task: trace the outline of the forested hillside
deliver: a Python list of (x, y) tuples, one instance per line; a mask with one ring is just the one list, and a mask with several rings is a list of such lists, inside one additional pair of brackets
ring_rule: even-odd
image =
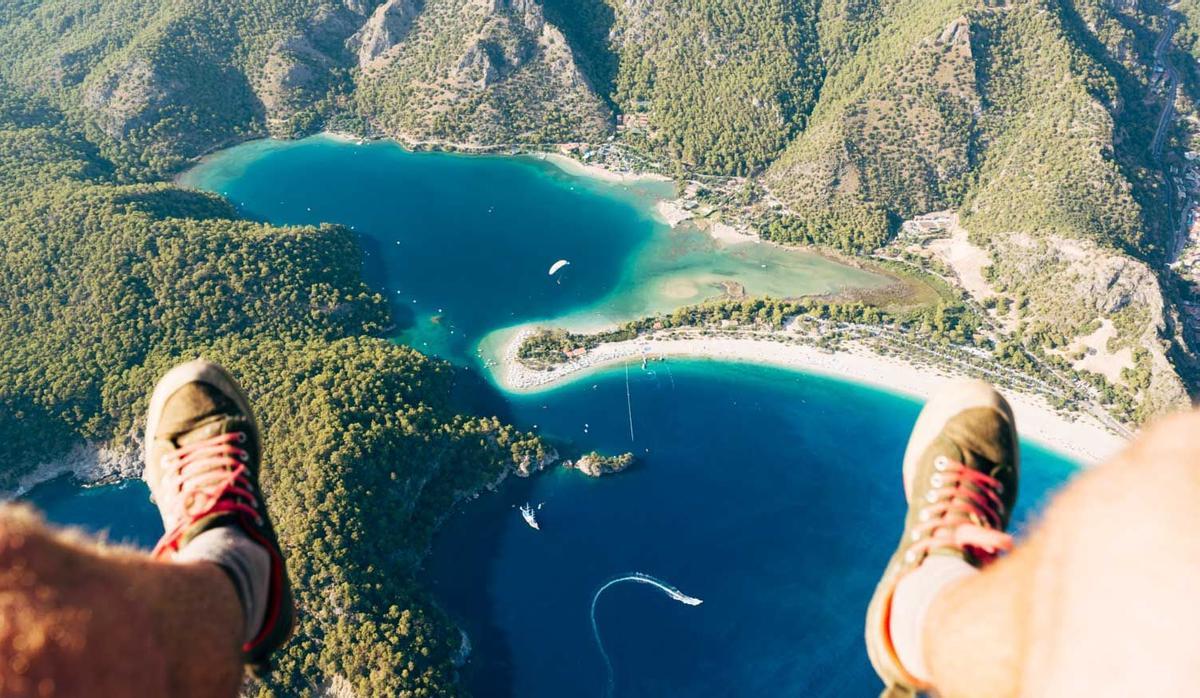
[[(0, 484), (78, 444), (109, 445), (118, 458), (132, 453), (133, 422), (154, 375), (175, 360), (202, 352), (231, 364), (263, 407), (273, 468), (266, 476), (305, 609), (300, 633), (267, 691), (286, 694), (355, 690), (361, 695), (446, 695), (453, 692), (454, 633), (411, 580), (431, 528), (456, 497), (545, 456), (540, 443), (493, 420), (456, 415), (444, 398), (453, 377), (446, 365), (376, 338), (391, 321), (387, 304), (362, 282), (358, 241), (342, 227), (280, 228), (244, 220), (220, 197), (177, 189), (168, 179), (201, 153), (248, 138), (343, 130), (448, 146), (615, 142), (701, 188), (716, 182), (740, 192), (764, 213), (752, 223), (767, 239), (877, 257), (951, 279), (996, 334), (996, 360), (1035, 358), (1086, 380), (1113, 411), (1133, 423), (1186, 402), (1197, 383), (1187, 306), (1189, 280), (1176, 262), (1177, 230), (1186, 219), (1182, 153), (1199, 141), (1165, 107), (1178, 108), (1199, 125), (1200, 3), (1184, 0), (1173, 9), (1147, 0), (10, 0), (0, 3), (0, 433), (10, 453)], [(916, 235), (902, 222), (940, 210), (949, 224)], [(1171, 91), (1171, 62), (1181, 66), (1179, 95)]]
[[(895, 1), (846, 7), (823, 18), (823, 26), (838, 33), (826, 45), (827, 74), (807, 128), (767, 172), (766, 184), (797, 216), (777, 221), (766, 233), (779, 241), (820, 241), (822, 235), (882, 244), (902, 220), (933, 211), (957, 210), (973, 244), (987, 252), (989, 289), (976, 291), (977, 300), (991, 303), (1007, 298), (1015, 312), (996, 318), (1035, 351), (1065, 348), (1106, 322), (1118, 329), (1105, 348), (1109, 353), (1136, 347), (1123, 380), (1143, 417), (1185, 402), (1184, 388), (1161, 342), (1177, 333), (1151, 265), (1162, 262), (1163, 237), (1170, 235), (1170, 201), (1161, 194), (1162, 180), (1148, 156), (1158, 106), (1147, 103), (1142, 78), (1149, 72), (1138, 60), (1139, 40), (1152, 41), (1148, 26), (1143, 37), (1126, 28), (1148, 18), (1123, 16), (1106, 3), (1007, 2), (983, 3), (958, 0)], [(875, 234), (863, 238), (864, 222)]]
[(160, 175), (179, 168), (185, 159), (222, 144), (271, 131), (285, 135), (301, 129), (323, 109), (323, 101), (345, 88), (348, 52), (344, 42), (357, 27), (356, 14), (336, 0), (249, 0), (233, 4), (216, 0), (64, 0), (24, 1), (9, 5), (0, 37), (1, 70), (13, 86), (46, 96), (59, 108), (75, 117), (108, 158), (120, 164), (122, 173), (137, 177)]
[(538, 441), (496, 421), (456, 415), (448, 402), (453, 375), (447, 365), (372, 336), (390, 322), (388, 307), (360, 279), (361, 252), (353, 233), (341, 227), (278, 228), (239, 219), (224, 200), (162, 184), (118, 184), (132, 175), (99, 155), (99, 151), (53, 108), (0, 89), (0, 432), (7, 451), (0, 486), (7, 488), (29, 466), (57, 458), (77, 443), (105, 444), (136, 471), (138, 416), (144, 412), (149, 386), (173, 363), (199, 354), (221, 361), (242, 378), (263, 417), (267, 443), (265, 483), (303, 610), (298, 633), (263, 692), (293, 695), (337, 685), (354, 687), (363, 695), (442, 695), (452, 690), (457, 633), (411, 578), (437, 521), (463, 496), (519, 467), (534, 468), (547, 456)]
[(646, 115), (651, 128), (644, 138), (637, 139), (691, 167), (722, 174), (750, 174), (772, 161), (802, 126), (815, 101), (821, 73), (814, 19), (817, 4), (810, 0), (679, 0), (668, 3), (632, 0), (621, 4), (613, 31), (613, 46), (618, 66), (614, 99), (626, 115)]
[(359, 37), (386, 35), (373, 42), (359, 41), (358, 104), (361, 112), (385, 133), (405, 136), (412, 140), (444, 140), (465, 143), (547, 143), (603, 139), (610, 129), (611, 114), (601, 98), (591, 89), (574, 60), (574, 55), (561, 31), (545, 20), (541, 5), (533, 0), (482, 2), (475, 0), (391, 0), (378, 8)]

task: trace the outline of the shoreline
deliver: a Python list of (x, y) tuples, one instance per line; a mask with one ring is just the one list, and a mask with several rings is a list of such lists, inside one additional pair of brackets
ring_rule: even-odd
[(553, 153), (533, 151), (517, 155), (520, 156), (534, 158), (554, 165), (564, 172), (573, 176), (590, 178), (613, 184), (632, 184), (640, 182), (668, 182), (672, 181), (669, 177), (650, 173), (641, 173), (623, 172), (607, 168), (602, 165), (582, 161), (561, 152)]
[(140, 448), (117, 450), (109, 444), (80, 441), (58, 459), (40, 463), (19, 477), (14, 486), (0, 491), (0, 503), (23, 499), (33, 488), (64, 476), (69, 477), (82, 488), (123, 482), (140, 478), (142, 466), (140, 455)]
[[(925, 401), (946, 383), (962, 374), (919, 366), (899, 358), (880, 355), (861, 346), (837, 352), (827, 352), (807, 345), (787, 344), (766, 338), (699, 336), (680, 338), (645, 337), (634, 340), (602, 344), (580, 359), (547, 371), (537, 371), (522, 366), (516, 359), (517, 347), (535, 330), (530, 326), (514, 333), (507, 341), (497, 364), (490, 368), (491, 378), (503, 391), (515, 394), (530, 394), (548, 390), (578, 381), (605, 368), (645, 357), (653, 361), (675, 358), (694, 358), (766, 365), (849, 382)], [(1055, 411), (1045, 399), (1033, 394), (1004, 389), (1004, 394), (1011, 404), (1022, 436), (1042, 446), (1088, 465), (1097, 463), (1116, 453), (1128, 442), (1111, 432), (1090, 415), (1078, 414), (1072, 419)]]
[(580, 144), (547, 144), (543, 146), (521, 144), (482, 146), (463, 143), (410, 139), (403, 136), (365, 136), (343, 131), (323, 130), (300, 138), (280, 138), (268, 135), (233, 140), (211, 148), (189, 160), (185, 168), (171, 176), (169, 181), (176, 186), (192, 188), (184, 179), (187, 174), (223, 151), (243, 145), (260, 141), (269, 141), (280, 144), (297, 143), (309, 138), (322, 138), (345, 144), (361, 145), (383, 142), (391, 142), (410, 152), (440, 151), (470, 155), (494, 155), (529, 158), (549, 163), (569, 175), (614, 184), (660, 183), (673, 181), (668, 176), (652, 173), (639, 173), (613, 169), (597, 163), (583, 161), (569, 153), (569, 148)]
[[(830, 354), (809, 346), (785, 344), (767, 339), (712, 337), (680, 339), (642, 338), (631, 342), (599, 345), (580, 360), (543, 372), (529, 370), (516, 362), (514, 351), (530, 330), (520, 328), (502, 347), (497, 365), (490, 368), (493, 381), (505, 391), (516, 393), (538, 392), (577, 379), (594, 370), (643, 355), (689, 357), (765, 364), (849, 381), (924, 400), (954, 373), (914, 365), (896, 357), (886, 357), (862, 348)], [(1025, 435), (1051, 448), (1093, 462), (1117, 450), (1124, 440), (1106, 430), (1090, 415), (1082, 415), (1074, 422), (1054, 411), (1044, 399), (1033, 394), (1011, 393), (1014, 410), (1026, 416), (1021, 421)], [(540, 150), (537, 146), (522, 145), (481, 147), (455, 143), (410, 141), (402, 136), (368, 137), (343, 132), (325, 131), (309, 136), (347, 143), (367, 143), (388, 141), (413, 152), (437, 148), (466, 154), (497, 154), (541, 160), (572, 176), (585, 177), (611, 184), (672, 181), (663, 175), (623, 172), (580, 160), (563, 151), (571, 144), (554, 144)], [(720, 221), (707, 222), (701, 229), (721, 245), (734, 245), (762, 241)], [(656, 218), (672, 227), (691, 221), (692, 213), (683, 209), (678, 198), (660, 198), (652, 209)], [(210, 152), (195, 160), (191, 167), (175, 176), (176, 183), (214, 154)], [(286, 145), (303, 139), (265, 139), (257, 139)]]
[[(466, 155), (512, 157), (544, 162), (571, 176), (612, 185), (629, 186), (670, 183), (672, 178), (657, 173), (640, 173), (610, 168), (602, 164), (580, 160), (569, 150), (581, 144), (554, 144), (543, 147), (515, 145), (507, 146), (475, 146), (460, 143), (411, 140), (402, 136), (364, 136), (348, 132), (323, 130), (301, 138), (253, 137), (227, 143), (209, 150), (191, 160), (186, 168), (171, 177), (171, 183), (177, 187), (207, 191), (196, 178), (197, 172), (221, 153), (229, 149), (259, 143), (265, 148), (285, 147), (310, 139), (323, 139), (347, 145), (366, 145), (374, 143), (391, 143), (411, 153), (442, 152)], [(729, 224), (720, 219), (698, 219), (691, 211), (684, 208), (685, 197), (678, 191), (671, 195), (655, 194), (647, 209), (648, 214), (671, 229), (684, 225), (690, 225), (705, 233), (720, 246), (725, 247), (750, 243), (767, 242), (752, 232)], [(797, 248), (840, 264), (861, 268), (818, 248)], [(555, 152), (545, 149), (554, 147)]]

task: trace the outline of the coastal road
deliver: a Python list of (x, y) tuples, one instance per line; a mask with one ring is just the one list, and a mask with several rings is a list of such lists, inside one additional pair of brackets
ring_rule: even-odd
[(1177, 98), (1180, 81), (1178, 73), (1173, 67), (1166, 63), (1166, 56), (1170, 48), (1173, 37), (1178, 27), (1178, 20), (1172, 14), (1168, 19), (1167, 26), (1155, 47), (1154, 58), (1156, 68), (1161, 68), (1165, 73), (1168, 85), (1166, 92), (1167, 100), (1159, 119), (1157, 129), (1151, 147), (1151, 153), (1155, 159), (1161, 159), (1164, 150), (1166, 133), (1175, 116), (1175, 103)]
[(1161, 114), (1151, 148), (1152, 155), (1156, 159), (1161, 159), (1164, 149), (1166, 133), (1175, 116), (1175, 103), (1178, 94), (1179, 82), (1178, 72), (1169, 66), (1166, 70), (1168, 85), (1167, 92), (1167, 102)]
[[(1178, 17), (1167, 8), (1166, 13), (1167, 24), (1154, 49), (1154, 67), (1163, 70), (1167, 83), (1166, 98), (1151, 145), (1151, 155), (1156, 160), (1161, 161), (1164, 153), (1167, 133), (1176, 116), (1176, 102), (1180, 85), (1180, 76), (1177, 70), (1167, 62), (1167, 56), (1172, 47), (1172, 42), (1179, 25)], [(1189, 196), (1184, 202), (1168, 253), (1168, 262), (1174, 262), (1181, 255), (1189, 240), (1189, 227), (1188, 214), (1193, 204)], [(1164, 176), (1166, 180), (1171, 206), (1177, 199), (1176, 186), (1170, 172), (1164, 168)]]

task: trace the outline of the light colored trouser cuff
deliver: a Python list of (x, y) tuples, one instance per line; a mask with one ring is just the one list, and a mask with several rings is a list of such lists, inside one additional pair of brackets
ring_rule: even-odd
[(221, 566), (231, 579), (245, 615), (244, 642), (252, 640), (261, 629), (265, 616), (269, 590), (271, 557), (264, 547), (250, 539), (242, 530), (234, 526), (221, 526), (203, 532), (194, 538), (175, 555), (174, 560), (178, 562), (208, 561)]

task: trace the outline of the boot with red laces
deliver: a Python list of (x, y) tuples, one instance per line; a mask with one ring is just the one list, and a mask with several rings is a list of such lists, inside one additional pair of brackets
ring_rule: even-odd
[(985, 381), (957, 381), (926, 404), (917, 421), (903, 459), (903, 484), (909, 508), (900, 542), (880, 581), (868, 609), (865, 636), (870, 661), (886, 686), (882, 696), (912, 696), (931, 688), (907, 671), (896, 655), (890, 632), (891, 603), (898, 582), (933, 556), (954, 556), (979, 569), (1013, 546), (1011, 537), (1005, 532), (1016, 497), (1018, 480), (1018, 443), (1012, 411), (1006, 400)]
[(166, 531), (151, 554), (162, 561), (211, 561), (222, 567), (234, 585), (247, 619), (242, 650), (245, 663), (258, 674), (268, 669), (270, 655), (286, 641), (294, 623), (294, 610), (286, 568), (259, 484), (262, 451), (261, 436), (247, 398), (230, 374), (214, 363), (197, 360), (173, 368), (158, 383), (151, 398), (144, 443), (145, 480), (160, 511)]

